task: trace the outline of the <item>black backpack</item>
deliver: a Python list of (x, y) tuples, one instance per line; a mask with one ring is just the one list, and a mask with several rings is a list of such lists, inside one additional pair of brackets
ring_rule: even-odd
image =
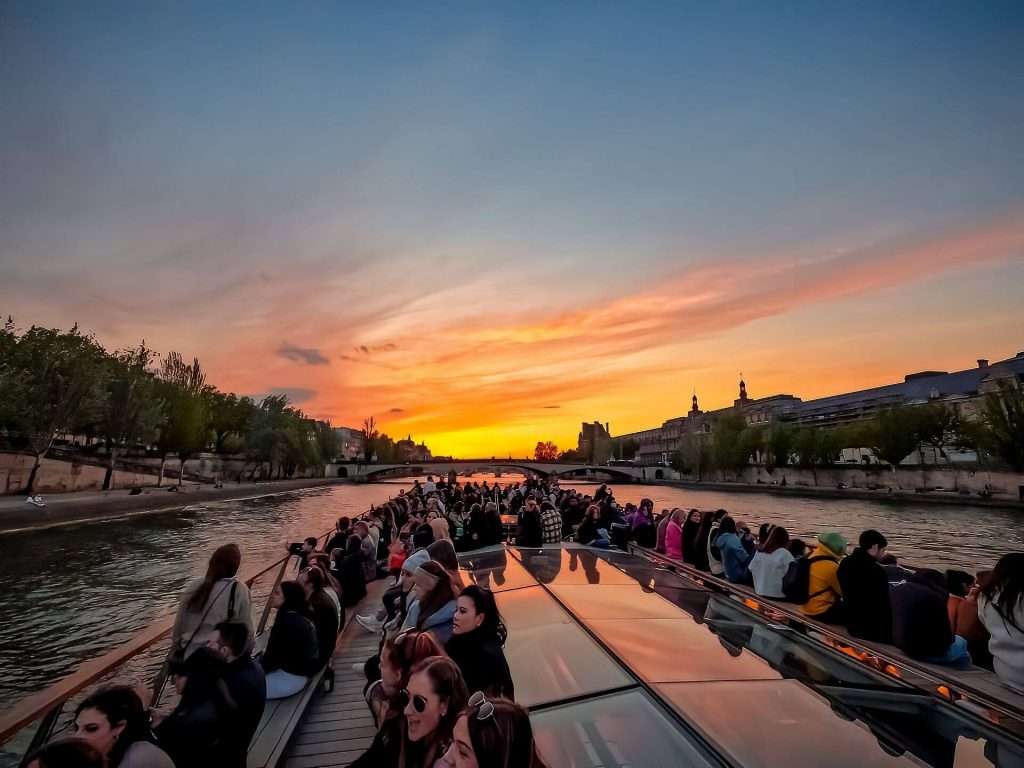
[(782, 585), (783, 592), (787, 601), (792, 603), (803, 604), (813, 597), (820, 595), (829, 590), (829, 587), (809, 595), (809, 584), (811, 564), (817, 561), (826, 560), (835, 561), (835, 558), (827, 556), (814, 556), (807, 558), (800, 558), (790, 563), (783, 578)]

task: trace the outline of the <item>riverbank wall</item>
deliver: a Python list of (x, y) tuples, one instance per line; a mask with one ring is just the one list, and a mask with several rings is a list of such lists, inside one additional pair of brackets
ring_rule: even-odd
[[(36, 493), (46, 494), (101, 490), (107, 469), (102, 458), (65, 456), (60, 458), (43, 458), (36, 480)], [(270, 466), (247, 460), (244, 456), (227, 456), (209, 453), (201, 453), (185, 462), (184, 471), (186, 478), (200, 479), (211, 482), (216, 478), (226, 483), (244, 480), (252, 476), (269, 476)], [(129, 456), (118, 462), (120, 468), (113, 473), (112, 489), (123, 489), (135, 487), (155, 487), (159, 478), (160, 458)], [(25, 493), (35, 457), (25, 453), (0, 452), (0, 495)], [(175, 458), (165, 462), (165, 484), (176, 482), (182, 462)], [(298, 478), (308, 479), (314, 476), (317, 470), (313, 468), (298, 474)]]
[(124, 490), (71, 493), (47, 496), (44, 507), (33, 506), (20, 497), (0, 498), (0, 535), (50, 528), (58, 526), (106, 521), (123, 518), (179, 510), (199, 503), (219, 501), (230, 501), (340, 484), (344, 481), (321, 478), (306, 478), (289, 480), (233, 484), (218, 488), (212, 485), (185, 484), (184, 490), (172, 492), (165, 488), (151, 488), (133, 496)]
[(889, 503), (928, 503), (1024, 509), (1024, 475), (1016, 473), (927, 467), (890, 469), (885, 467), (844, 467), (813, 469), (793, 467), (776, 468), (770, 472), (764, 467), (748, 467), (737, 473), (712, 473), (699, 480), (696, 476), (680, 475), (664, 482), (681, 487), (732, 492), (749, 492), (825, 498), (860, 499)]

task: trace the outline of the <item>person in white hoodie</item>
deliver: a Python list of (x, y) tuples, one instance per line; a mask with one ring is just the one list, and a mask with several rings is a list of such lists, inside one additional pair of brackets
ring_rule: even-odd
[(978, 598), (978, 612), (979, 618), (990, 634), (989, 648), (994, 660), (994, 670), (1001, 683), (1020, 693), (1024, 693), (1024, 552), (1004, 555), (998, 562)]
[(794, 557), (788, 550), (789, 538), (787, 530), (780, 526), (771, 526), (766, 538), (757, 551), (748, 567), (753, 579), (754, 588), (756, 593), (765, 597), (784, 599), (783, 580), (790, 563), (794, 562)]

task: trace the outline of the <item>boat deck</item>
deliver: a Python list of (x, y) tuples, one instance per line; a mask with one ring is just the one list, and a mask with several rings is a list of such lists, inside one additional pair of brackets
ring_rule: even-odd
[(378, 651), (378, 636), (365, 631), (355, 620), (356, 613), (368, 613), (380, 606), (382, 594), (389, 585), (389, 580), (379, 580), (368, 585), (368, 594), (355, 608), (348, 610), (345, 629), (339, 639), (334, 655), (335, 687), (330, 693), (319, 692), (310, 703), (294, 733), (280, 765), (286, 768), (310, 768), (348, 766), (369, 748), (376, 733), (372, 717), (363, 695), (366, 679), (364, 673), (353, 670), (352, 665), (363, 662)]

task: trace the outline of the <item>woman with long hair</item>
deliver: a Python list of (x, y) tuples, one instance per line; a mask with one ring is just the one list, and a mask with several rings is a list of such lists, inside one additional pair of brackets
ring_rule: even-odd
[(387, 721), (368, 750), (352, 764), (350, 768), (433, 768), (446, 752), (450, 744), (453, 726), (467, 702), (468, 694), (460, 672), (456, 664), (447, 656), (432, 656), (416, 664), (412, 669), (407, 687), (403, 692), (405, 704), (402, 717)]
[(299, 574), (298, 582), (303, 588), (317, 635), (319, 667), (326, 667), (332, 659), (338, 633), (342, 625), (344, 615), (341, 611), (340, 605), (329, 597), (330, 591), (322, 569), (312, 564)]
[(466, 585), (459, 570), (459, 563), (454, 544), (450, 539), (437, 539), (426, 548), (431, 560), (439, 563), (446, 571), (451, 582), (453, 594), (458, 595)]
[(1013, 690), (1024, 693), (1024, 553), (1009, 553), (1001, 557), (978, 596), (978, 616), (990, 634), (989, 648), (994, 660), (994, 671), (1002, 683)]
[(295, 581), (283, 581), (275, 589), (271, 596), (271, 604), (278, 610), (266, 649), (259, 662), (266, 674), (267, 700), (285, 698), (301, 691), (320, 667), (317, 631), (310, 617), (310, 612), (304, 587)]
[(414, 628), (418, 631), (429, 631), (442, 646), (451, 637), (456, 606), (456, 598), (450, 575), (440, 563), (431, 560), (419, 566), (413, 573), (413, 584), (412, 591), (414, 600), (408, 609), (402, 629)]
[(492, 699), (477, 691), (470, 698), (467, 705), (454, 724), (452, 744), (446, 755), (446, 762), (453, 768), (548, 768), (538, 753), (527, 709), (507, 699)]
[(695, 548), (696, 548), (697, 536), (700, 526), (702, 515), (700, 511), (692, 508), (686, 517), (686, 521), (682, 527), (682, 558), (687, 564), (695, 565), (697, 560)]
[(362, 540), (357, 534), (351, 534), (346, 541), (344, 553), (338, 562), (337, 572), (341, 588), (342, 604), (347, 607), (353, 607), (365, 597), (367, 593), (365, 576), (363, 565)]
[(421, 661), (432, 656), (444, 655), (444, 651), (429, 633), (423, 633), (412, 630), (405, 630), (386, 639), (380, 651), (380, 678), (372, 682), (367, 688), (365, 696), (378, 728), (383, 727), (386, 721), (401, 717), (406, 702), (402, 695), (408, 684), (412, 668)]
[(197, 648), (205, 646), (212, 637), (217, 625), (225, 621), (244, 622), (252, 635), (253, 629), (250, 592), (246, 584), (236, 578), (241, 561), (241, 553), (237, 544), (231, 543), (218, 547), (211, 556), (204, 577), (195, 580), (189, 584), (178, 610), (172, 634), (172, 656), (186, 657)]
[(694, 546), (694, 561), (693, 565), (702, 571), (707, 572), (711, 569), (709, 568), (708, 543), (713, 522), (721, 518), (716, 517), (722, 509), (714, 513), (708, 512), (703, 513), (699, 527), (696, 536)]
[(748, 567), (753, 580), (755, 592), (765, 597), (784, 599), (783, 580), (790, 564), (795, 560), (788, 547), (790, 540), (787, 529), (780, 526), (771, 526)]
[(457, 607), (453, 622), (453, 634), (445, 647), (447, 653), (458, 665), (469, 690), (485, 692), (488, 696), (514, 698), (514, 688), (508, 664), (503, 651), (503, 647), (507, 634), (492, 591), (474, 584), (463, 589), (457, 600)]
[(665, 540), (665, 547), (666, 555), (672, 559), (683, 560), (683, 540), (682, 536), (685, 517), (685, 512), (680, 508), (677, 507), (672, 509), (666, 531)]
[(137, 692), (129, 686), (113, 685), (96, 691), (80, 703), (76, 709), (73, 725), (74, 735), (87, 741), (105, 757), (107, 768), (174, 768), (174, 764), (169, 756), (157, 746), (150, 725), (150, 718)]

